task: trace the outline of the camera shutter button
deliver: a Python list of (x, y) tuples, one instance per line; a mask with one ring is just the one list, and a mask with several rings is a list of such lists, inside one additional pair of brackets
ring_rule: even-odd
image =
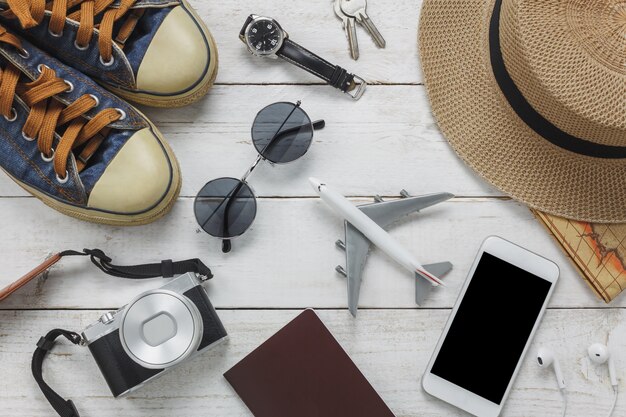
[(114, 319), (114, 317), (113, 313), (109, 312), (108, 312), (101, 316), (100, 321), (101, 323), (106, 325), (111, 323)]

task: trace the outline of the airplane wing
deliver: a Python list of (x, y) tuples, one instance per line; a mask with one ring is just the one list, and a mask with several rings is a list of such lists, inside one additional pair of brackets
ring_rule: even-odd
[(371, 243), (362, 233), (351, 224), (345, 221), (345, 241), (346, 263), (346, 272), (348, 284), (348, 303), (351, 314), (355, 317), (357, 312), (360, 290), (362, 279), (362, 274)]
[[(346, 268), (345, 273), (348, 283), (348, 303), (351, 314), (356, 318), (363, 270), (371, 243), (362, 233), (348, 222), (345, 222), (345, 235), (344, 248), (346, 252)], [(384, 228), (404, 216), (447, 200), (455, 196), (449, 193), (439, 193), (415, 197), (408, 197), (397, 200), (385, 202), (380, 202), (359, 206), (362, 211), (379, 225)], [(431, 288), (426, 288), (423, 284), (429, 287), (432, 285), (418, 277), (416, 291), (416, 298), (419, 306), (430, 292)], [(448, 263), (425, 265), (426, 270), (438, 276), (444, 275), (451, 269), (452, 265)]]
[(391, 201), (377, 202), (357, 207), (380, 226), (385, 228), (402, 217), (409, 214), (437, 204), (450, 199), (455, 195), (448, 193), (438, 193), (414, 197), (408, 197)]

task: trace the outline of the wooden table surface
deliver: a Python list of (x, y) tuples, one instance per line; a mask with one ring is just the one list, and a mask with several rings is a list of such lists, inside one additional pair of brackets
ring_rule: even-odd
[[(251, 415), (221, 375), (305, 308), (313, 307), (397, 416), (455, 416), (463, 413), (423, 393), (419, 381), (481, 241), (490, 235), (499, 235), (556, 261), (562, 272), (561, 281), (502, 415), (507, 416), (560, 416), (561, 400), (553, 373), (537, 368), (532, 357), (539, 343), (550, 346), (558, 352), (569, 390), (569, 416), (604, 416), (613, 398), (606, 367), (594, 366), (586, 357), (586, 347), (593, 342), (607, 343), (615, 355), (619, 379), (626, 381), (623, 371), (626, 360), (626, 298), (620, 297), (608, 307), (593, 295), (568, 261), (524, 205), (508, 199), (465, 167), (446, 143), (431, 115), (419, 66), (416, 37), (421, 0), (372, 0), (368, 11), (387, 41), (387, 48), (379, 51), (365, 32), (359, 28), (361, 58), (357, 63), (349, 59), (346, 40), (329, 1), (192, 1), (219, 44), (220, 70), (216, 84), (205, 99), (187, 108), (168, 110), (143, 109), (169, 140), (180, 161), (184, 179), (182, 193), (171, 214), (153, 224), (136, 228), (119, 228), (88, 224), (60, 215), (25, 193), (5, 176), (0, 176), (0, 191), (2, 275), (18, 278), (50, 253), (68, 248), (99, 247), (121, 264), (200, 257), (214, 270), (215, 278), (206, 287), (231, 336), (229, 342), (185, 364), (126, 399), (113, 400), (88, 350), (66, 345), (56, 348), (45, 365), (45, 375), (63, 397), (72, 398), (83, 416), (207, 416), (241, 417)], [(119, 308), (141, 292), (161, 285), (158, 280), (138, 283), (106, 277), (83, 259), (69, 259), (53, 269), (48, 280), (30, 284), (0, 305), (0, 417), (49, 416), (53, 413), (30, 375), (30, 360), (37, 338), (53, 327), (82, 330), (107, 310)], [(358, 319), (347, 312), (346, 283), (333, 269), (345, 259), (333, 242), (342, 235), (342, 223), (314, 195), (306, 178), (319, 176), (359, 204), (377, 194), (395, 199), (403, 187), (412, 194), (448, 191), (459, 197), (398, 223), (390, 232), (426, 262), (450, 259), (456, 267), (446, 280), (449, 286), (436, 292), (421, 309), (414, 304), (414, 278), (374, 249), (365, 270)], [(192, 211), (193, 198), (204, 182), (219, 176), (241, 176), (256, 157), (250, 138), (250, 125), (258, 109), (280, 100), (299, 101), (313, 119), (325, 118), (327, 127), (315, 134), (313, 146), (303, 159), (285, 166), (261, 165), (249, 180), (260, 199), (256, 222), (227, 256), (220, 252), (219, 242), (198, 230)], [(288, 63), (249, 56), (237, 34), (250, 12), (275, 17), (295, 41), (372, 82), (361, 101), (355, 102)], [(620, 399), (615, 416), (626, 414), (626, 395)]]

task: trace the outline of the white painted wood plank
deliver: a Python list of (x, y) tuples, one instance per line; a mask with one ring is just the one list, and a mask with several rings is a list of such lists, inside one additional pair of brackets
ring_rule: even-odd
[[(251, 142), (250, 129), (256, 113), (265, 106), (277, 101), (303, 101), (302, 106), (312, 119), (326, 119), (326, 128), (314, 134), (314, 142), (306, 155), (294, 163), (272, 167), (263, 163), (249, 180), (259, 196), (314, 196), (306, 177), (313, 175), (323, 178), (350, 195), (397, 195), (402, 187), (412, 192), (447, 191), (466, 196), (501, 196), (501, 192), (486, 184), (460, 161), (440, 133), (431, 114), (424, 87), (418, 86), (377, 86), (370, 89), (366, 98), (358, 102), (344, 101), (322, 86), (217, 86), (209, 97), (191, 106), (178, 109), (144, 109), (146, 113), (159, 127), (173, 148), (180, 162), (183, 174), (182, 195), (194, 196), (207, 181), (220, 176), (242, 176), (256, 158), (256, 152)], [(0, 196), (28, 195), (4, 175), (0, 175)]]
[[(230, 334), (229, 342), (172, 371), (126, 399), (114, 400), (87, 349), (65, 345), (58, 346), (46, 362), (44, 377), (64, 397), (73, 399), (83, 416), (138, 416), (171, 417), (173, 412), (186, 417), (242, 417), (251, 415), (221, 375), (297, 315), (298, 311), (218, 311)], [(586, 347), (593, 342), (607, 342), (615, 356), (622, 392), (626, 389), (623, 352), (626, 348), (626, 322), (624, 309), (604, 310), (552, 310), (547, 313), (529, 356), (526, 360), (502, 415), (506, 417), (560, 416), (561, 399), (552, 373), (538, 368), (531, 359), (539, 344), (549, 345), (558, 352), (568, 388), (569, 406), (568, 417), (605, 416), (612, 401), (612, 393), (606, 367), (591, 365), (586, 357)], [(345, 311), (319, 311), (319, 315), (364, 374), (398, 417), (436, 417), (465, 415), (454, 408), (428, 396), (421, 390), (420, 380), (449, 312), (441, 310), (388, 310), (362, 312), (362, 316), (356, 321)], [(0, 417), (36, 416), (51, 416), (52, 411), (30, 375), (30, 360), (33, 348), (40, 335), (52, 328), (59, 327), (80, 330), (98, 318), (102, 312), (92, 311), (44, 311), (38, 312), (0, 312), (0, 361), (5, 364), (0, 382)], [(614, 416), (626, 413), (626, 397), (621, 396)]]
[[(172, 259), (202, 258), (214, 271), (216, 277), (208, 284), (216, 306), (237, 308), (308, 307), (343, 307), (347, 305), (346, 282), (333, 271), (336, 264), (344, 264), (344, 254), (334, 247), (334, 241), (342, 236), (342, 222), (318, 199), (264, 199), (260, 201), (255, 225), (245, 235), (233, 242), (233, 251), (228, 255), (221, 254), (219, 241), (199, 231), (192, 210), (193, 199), (182, 199), (174, 208), (172, 215), (151, 225), (138, 228), (118, 228), (88, 224), (58, 215), (35, 199), (0, 199), (3, 236), (0, 247), (4, 259), (2, 276), (4, 280), (17, 278), (40, 262), (48, 251), (72, 248), (95, 247), (103, 249), (119, 264), (133, 264)], [(424, 307), (452, 307), (481, 242), (489, 235), (499, 235), (556, 261), (561, 269), (562, 278), (551, 305), (555, 307), (606, 307), (591, 292), (556, 245), (526, 208), (514, 201), (484, 200), (455, 200), (407, 218), (390, 231), (425, 262), (451, 260), (456, 267), (446, 280), (450, 287), (437, 289)], [(93, 267), (87, 259), (67, 259), (54, 269), (46, 283), (32, 283), (1, 304), (0, 308), (104, 308), (120, 306), (142, 291), (161, 285), (158, 280), (138, 283), (107, 277)], [(414, 282), (411, 276), (380, 252), (374, 250), (366, 266), (360, 302), (362, 307), (391, 308), (395, 307), (414, 308)], [(626, 299), (620, 296), (611, 306), (626, 306)]]
[[(185, 180), (183, 195), (195, 195), (207, 180), (220, 176), (241, 176), (255, 159), (256, 152), (251, 142), (250, 129), (256, 113), (264, 106), (277, 101), (295, 101), (301, 99), (303, 108), (313, 120), (324, 119), (327, 127), (315, 133), (313, 143), (308, 153), (301, 159), (286, 165), (276, 165), (274, 169), (264, 163), (249, 180), (257, 193), (264, 196), (315, 196), (306, 179), (313, 174), (341, 187), (349, 195), (398, 195), (399, 189), (406, 188), (414, 192), (421, 192), (425, 189), (447, 190), (460, 195), (504, 195), (488, 185), (464, 165), (441, 135), (431, 114), (424, 87), (373, 87), (367, 100), (346, 103), (327, 97), (319, 86), (291, 86), (276, 88), (249, 86), (241, 87), (219, 88), (224, 97), (200, 102), (188, 109), (165, 110), (151, 109), (148, 113), (162, 128), (180, 158)], [(179, 124), (193, 121), (193, 125)]]
[(361, 55), (358, 61), (354, 61), (349, 57), (348, 44), (341, 26), (341, 21), (335, 16), (330, 0), (294, 0), (286, 2), (277, 0), (254, 1), (250, 0), (217, 2), (208, 0), (190, 0), (209, 28), (218, 43), (220, 66), (217, 83), (319, 83), (323, 81), (293, 65), (281, 60), (263, 59), (250, 55), (238, 35), (247, 17), (252, 13), (275, 18), (289, 34), (291, 39), (335, 65), (339, 65), (371, 82), (396, 83), (420, 83), (422, 78), (419, 68), (417, 48), (417, 29), (422, 0), (375, 0), (368, 3), (368, 12), (387, 42), (386, 49), (378, 49), (364, 29), (357, 28)]
[[(249, 137), (250, 123), (260, 107), (278, 100), (301, 101), (312, 118), (326, 118), (327, 128), (317, 134), (309, 155), (292, 165), (277, 167), (261, 166), (250, 180), (259, 196), (312, 196), (305, 178), (317, 174), (349, 195), (396, 195), (401, 187), (415, 194), (444, 190), (467, 196), (501, 196), (500, 192), (480, 180), (458, 160), (436, 128), (422, 86), (370, 86), (364, 98), (356, 103), (326, 85), (294, 85), (320, 82), (316, 78), (284, 62), (258, 59), (249, 55), (236, 35), (250, 12), (276, 16), (295, 41), (371, 81), (388, 84), (418, 84), (422, 82), (417, 55), (417, 24), (421, 0), (372, 0), (368, 9), (389, 44), (386, 50), (377, 50), (363, 30), (358, 30), (362, 55), (357, 63), (348, 58), (346, 41), (329, 2), (267, 0), (263, 2), (191, 0), (214, 34), (221, 50), (218, 84), (202, 102), (177, 110), (146, 110), (175, 148), (184, 173), (183, 196), (193, 196), (207, 180), (224, 175), (242, 175), (255, 156)], [(200, 256), (215, 270), (216, 278), (206, 286), (215, 305), (224, 308), (346, 308), (345, 282), (332, 271), (343, 255), (332, 246), (342, 227), (317, 199), (262, 199), (256, 224), (228, 256), (220, 254), (218, 242), (197, 231), (189, 197), (180, 199), (170, 216), (150, 226), (128, 229), (92, 225), (64, 217), (31, 199), (5, 176), (0, 176), (0, 196), (0, 200), (3, 264), (2, 281), (20, 276), (52, 250), (100, 246), (122, 264)], [(561, 252), (524, 207), (508, 200), (456, 200), (402, 223), (391, 232), (426, 260), (451, 259), (457, 267), (447, 279), (451, 287), (437, 292), (426, 307), (451, 308), (480, 242), (489, 234), (498, 234), (557, 261), (563, 274), (551, 308), (594, 307), (598, 310), (550, 310), (536, 341), (558, 348), (570, 391), (570, 416), (604, 415), (612, 399), (606, 369), (590, 366), (583, 355), (588, 343), (608, 340), (615, 353), (625, 350), (624, 309), (609, 309), (594, 297)], [(87, 351), (63, 346), (50, 358), (47, 377), (61, 393), (76, 400), (82, 415), (171, 416), (173, 409), (182, 416), (246, 416), (250, 414), (220, 375), (296, 315), (297, 311), (221, 311), (232, 341), (181, 368), (126, 400), (113, 400)], [(424, 395), (418, 382), (448, 312), (433, 310), (363, 310), (356, 321), (345, 311), (320, 311), (325, 322), (399, 417), (459, 415), (456, 410)], [(0, 417), (49, 416), (52, 412), (30, 376), (29, 366), (33, 345), (41, 334), (55, 326), (80, 330), (96, 319), (102, 311), (1, 311), (0, 316), (0, 361), (4, 364), (0, 387)], [(84, 259), (71, 259), (54, 269), (48, 282), (31, 283), (0, 308), (117, 308), (139, 293), (159, 285), (159, 280), (139, 283), (105, 277)], [(413, 308), (413, 280), (379, 252), (373, 253), (366, 269), (360, 305), (366, 308)], [(538, 370), (527, 360), (504, 416), (559, 415), (561, 403), (552, 375)], [(615, 415), (623, 414), (626, 401), (621, 399)], [(610, 306), (625, 307), (626, 302), (622, 296)], [(618, 370), (626, 363), (617, 354)]]

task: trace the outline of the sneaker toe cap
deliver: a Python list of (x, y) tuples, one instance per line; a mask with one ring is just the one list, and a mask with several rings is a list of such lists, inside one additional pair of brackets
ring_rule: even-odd
[(135, 214), (139, 215), (157, 210), (162, 206), (168, 206), (171, 199), (175, 198), (178, 165), (174, 157), (157, 137), (149, 127), (135, 132), (108, 165), (90, 193), (88, 203), (88, 208), (124, 215)]
[(197, 21), (192, 17), (191, 13), (181, 6), (176, 6), (166, 17), (153, 38), (139, 67), (137, 75), (137, 86), (138, 90), (165, 95), (173, 95), (180, 94), (193, 88), (207, 78), (208, 74), (215, 71), (216, 51), (212, 50), (211, 44), (204, 33), (202, 27), (203, 23)]

